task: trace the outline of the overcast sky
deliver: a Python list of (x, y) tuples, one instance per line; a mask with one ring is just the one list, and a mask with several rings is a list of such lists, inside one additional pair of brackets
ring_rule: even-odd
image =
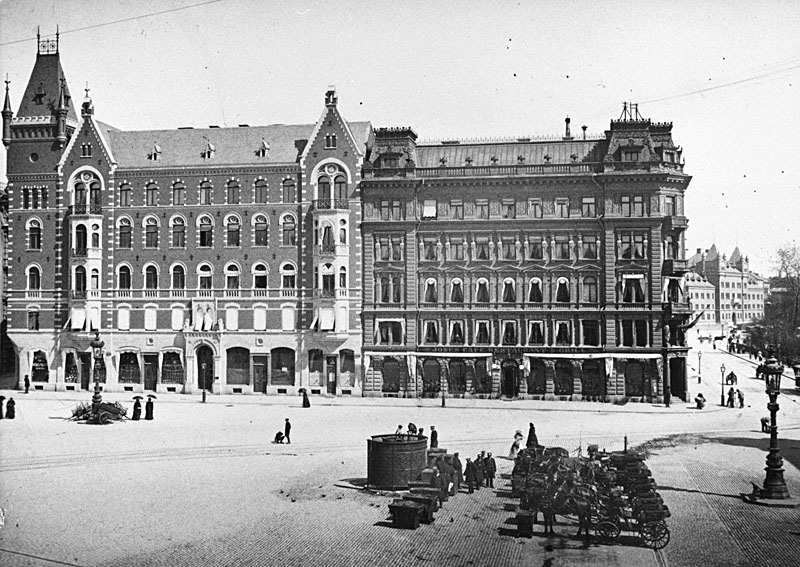
[(15, 112), (34, 62), (36, 25), (46, 34), (61, 28), (61, 59), (73, 96), (78, 98), (88, 80), (98, 119), (127, 130), (192, 126), (315, 122), (322, 110), (324, 92), (329, 83), (337, 86), (340, 108), (348, 120), (369, 120), (376, 126), (411, 125), (421, 138), (513, 136), (562, 133), (564, 116), (570, 115), (575, 133), (583, 123), (600, 134), (620, 112), (623, 99), (638, 102), (643, 116), (674, 123), (674, 140), (683, 146), (687, 172), (694, 176), (687, 193), (687, 255), (714, 243), (729, 254), (737, 244), (760, 272), (771, 273), (775, 247), (798, 238), (800, 223), (800, 1), (613, 2), (368, 1), (279, 2), (248, 0), (161, 0), (0, 0), (0, 72), (9, 76)]

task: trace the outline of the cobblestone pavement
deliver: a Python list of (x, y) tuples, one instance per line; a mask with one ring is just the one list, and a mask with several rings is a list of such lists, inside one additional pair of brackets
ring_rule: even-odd
[[(296, 399), (223, 396), (202, 405), (192, 396), (158, 396), (155, 422), (125, 422), (99, 428), (63, 420), (80, 395), (69, 393), (15, 394), (19, 419), (0, 422), (0, 505), (5, 511), (5, 525), (0, 531), (0, 565), (353, 565), (665, 565), (790, 565), (798, 555), (799, 512), (747, 506), (736, 496), (763, 478), (766, 437), (760, 433), (758, 419), (766, 412), (762, 383), (749, 378), (750, 364), (718, 352), (703, 354), (703, 388), (712, 404), (700, 412), (681, 402), (666, 408), (658, 405), (450, 400), (443, 410), (436, 400), (312, 400), (313, 408), (303, 410)], [(573, 538), (575, 526), (556, 526), (561, 538), (514, 538), (512, 501), (485, 489), (450, 500), (432, 524), (411, 532), (386, 526), (389, 497), (336, 486), (343, 479), (363, 477), (366, 469), (366, 437), (410, 422), (440, 430), (440, 444), (466, 457), (484, 449), (504, 456), (514, 431), (534, 420), (542, 443), (574, 449), (595, 442), (609, 449), (621, 449), (625, 435), (632, 446), (658, 437), (666, 440), (649, 444), (649, 463), (671, 510), (672, 543), (658, 555), (625, 539), (622, 545), (589, 545)], [(779, 418), (790, 491), (800, 495), (800, 411), (795, 394), (782, 395)], [(748, 407), (729, 409), (713, 405), (713, 373), (722, 360), (740, 376)], [(293, 422), (293, 445), (268, 444), (287, 416)], [(502, 472), (510, 472), (511, 461), (498, 460)]]

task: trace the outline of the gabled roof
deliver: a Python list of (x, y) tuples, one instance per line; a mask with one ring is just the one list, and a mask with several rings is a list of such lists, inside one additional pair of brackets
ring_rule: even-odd
[[(26, 117), (49, 116), (54, 115), (58, 103), (60, 84), (60, 79), (65, 78), (58, 54), (37, 54), (36, 60), (16, 117)], [(65, 93), (67, 97), (67, 119), (77, 122), (78, 118), (75, 109), (75, 101), (71, 97), (68, 85), (65, 79)], [(38, 95), (43, 92), (43, 96)], [(41, 100), (41, 104), (36, 103)]]
[[(449, 167), (458, 167), (466, 165), (469, 157), (471, 166), (510, 165), (539, 165), (548, 163), (544, 156), (549, 156), (549, 163), (560, 164), (587, 162), (601, 162), (605, 152), (606, 139), (574, 140), (561, 140), (555, 139), (551, 141), (518, 141), (449, 143), (423, 144), (417, 145), (417, 167), (440, 167), (442, 158), (446, 160), (445, 165)], [(497, 158), (496, 162), (491, 161), (493, 157)], [(524, 161), (518, 160), (521, 155)]]
[[(282, 164), (296, 162), (314, 128), (314, 124), (289, 125), (281, 124), (248, 127), (129, 131), (118, 130), (97, 122), (98, 126), (105, 126), (104, 134), (110, 145), (119, 168), (155, 168), (192, 166)], [(370, 128), (369, 122), (356, 122), (349, 125), (360, 148), (364, 148)], [(209, 143), (214, 147), (213, 157), (204, 159), (203, 154)], [(161, 151), (157, 160), (148, 159), (156, 143)], [(259, 157), (259, 150), (264, 140), (269, 147), (265, 157)]]

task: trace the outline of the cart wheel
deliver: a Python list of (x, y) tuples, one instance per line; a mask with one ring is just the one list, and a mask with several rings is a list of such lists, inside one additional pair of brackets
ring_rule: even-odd
[(670, 533), (666, 523), (662, 520), (644, 523), (640, 528), (640, 537), (645, 546), (656, 550), (664, 548), (670, 542)]
[(620, 529), (618, 525), (610, 521), (603, 521), (596, 525), (596, 533), (603, 539), (609, 541), (614, 541), (619, 537), (620, 533)]

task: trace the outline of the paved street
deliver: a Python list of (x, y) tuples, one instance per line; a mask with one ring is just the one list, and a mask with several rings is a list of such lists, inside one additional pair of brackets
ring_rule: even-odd
[[(17, 401), (18, 420), (1, 422), (0, 503), (5, 512), (5, 526), (0, 532), (0, 563), (7, 565), (350, 565), (561, 565), (588, 564), (619, 565), (787, 565), (800, 553), (800, 512), (747, 506), (736, 495), (762, 479), (767, 436), (760, 432), (759, 418), (766, 414), (763, 382), (754, 380), (751, 363), (717, 351), (703, 353), (702, 383), (690, 380), (691, 397), (701, 388), (710, 403), (703, 412), (677, 400), (669, 409), (659, 405), (449, 400), (444, 410), (437, 400), (312, 399), (313, 408), (301, 409), (298, 398), (212, 396), (204, 406), (198, 396), (160, 395), (154, 422), (127, 422), (101, 427), (65, 421), (76, 401), (90, 398), (86, 393), (11, 393)], [(558, 538), (514, 538), (512, 500), (487, 489), (450, 500), (433, 523), (412, 533), (386, 527), (388, 497), (348, 488), (345, 480), (366, 476), (366, 436), (390, 431), (410, 421), (440, 430), (440, 445), (467, 457), (483, 449), (505, 456), (515, 430), (535, 421), (541, 443), (575, 449), (593, 442), (608, 449), (648, 442), (650, 467), (671, 510), (672, 542), (658, 556), (627, 538), (624, 545), (584, 545), (573, 537), (575, 526), (557, 525)], [(800, 495), (800, 395), (781, 395), (779, 421), (790, 491)], [(748, 407), (732, 409), (718, 407), (720, 363), (738, 374)], [(268, 443), (287, 416), (293, 422), (292, 446)], [(500, 472), (510, 472), (511, 461), (499, 460)]]

